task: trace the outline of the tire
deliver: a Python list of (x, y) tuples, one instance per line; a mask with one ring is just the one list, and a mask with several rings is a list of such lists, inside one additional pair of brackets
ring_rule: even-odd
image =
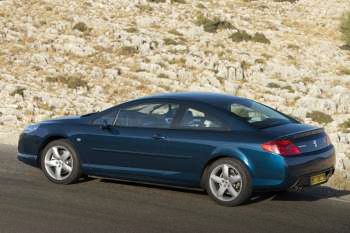
[(250, 198), (252, 191), (252, 179), (246, 167), (239, 161), (234, 159), (228, 158), (223, 158), (217, 160), (209, 166), (206, 170), (204, 179), (205, 188), (209, 196), (215, 201), (221, 205), (230, 207), (239, 205), (246, 201)]
[(71, 143), (65, 139), (59, 139), (51, 142), (47, 144), (41, 154), (41, 167), (45, 175), (48, 179), (54, 183), (59, 184), (70, 184), (75, 182), (81, 177), (80, 160), (78, 155)]

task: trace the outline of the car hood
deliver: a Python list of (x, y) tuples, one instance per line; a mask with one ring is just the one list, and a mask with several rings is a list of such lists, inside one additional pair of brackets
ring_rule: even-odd
[(81, 118), (81, 116), (77, 115), (71, 116), (65, 116), (52, 119), (46, 120), (39, 123), (71, 123), (78, 122)]

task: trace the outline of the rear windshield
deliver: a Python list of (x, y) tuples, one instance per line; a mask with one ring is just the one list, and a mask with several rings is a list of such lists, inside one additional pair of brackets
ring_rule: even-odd
[(257, 128), (266, 128), (285, 124), (293, 122), (293, 123), (297, 122), (291, 119), (272, 109), (268, 107), (253, 101), (247, 100), (242, 100), (232, 103), (230, 103), (228, 107), (230, 112), (232, 113), (242, 120), (248, 123)]

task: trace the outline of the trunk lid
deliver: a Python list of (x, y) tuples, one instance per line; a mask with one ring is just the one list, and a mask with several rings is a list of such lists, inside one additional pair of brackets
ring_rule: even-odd
[(320, 150), (325, 148), (329, 146), (330, 142), (328, 141), (328, 137), (325, 132), (323, 128), (318, 127), (304, 124), (290, 123), (286, 124), (277, 126), (263, 129), (262, 132), (270, 137), (274, 140), (279, 139), (290, 139), (299, 149), (302, 153), (306, 153)]

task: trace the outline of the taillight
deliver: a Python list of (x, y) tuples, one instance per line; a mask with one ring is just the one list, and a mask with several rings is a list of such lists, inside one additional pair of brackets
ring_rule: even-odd
[(284, 139), (280, 140), (276, 140), (270, 141), (266, 143), (262, 144), (262, 147), (265, 151), (277, 154), (284, 156), (292, 156), (296, 155), (301, 154), (301, 151), (300, 150), (291, 140), (287, 139)]

